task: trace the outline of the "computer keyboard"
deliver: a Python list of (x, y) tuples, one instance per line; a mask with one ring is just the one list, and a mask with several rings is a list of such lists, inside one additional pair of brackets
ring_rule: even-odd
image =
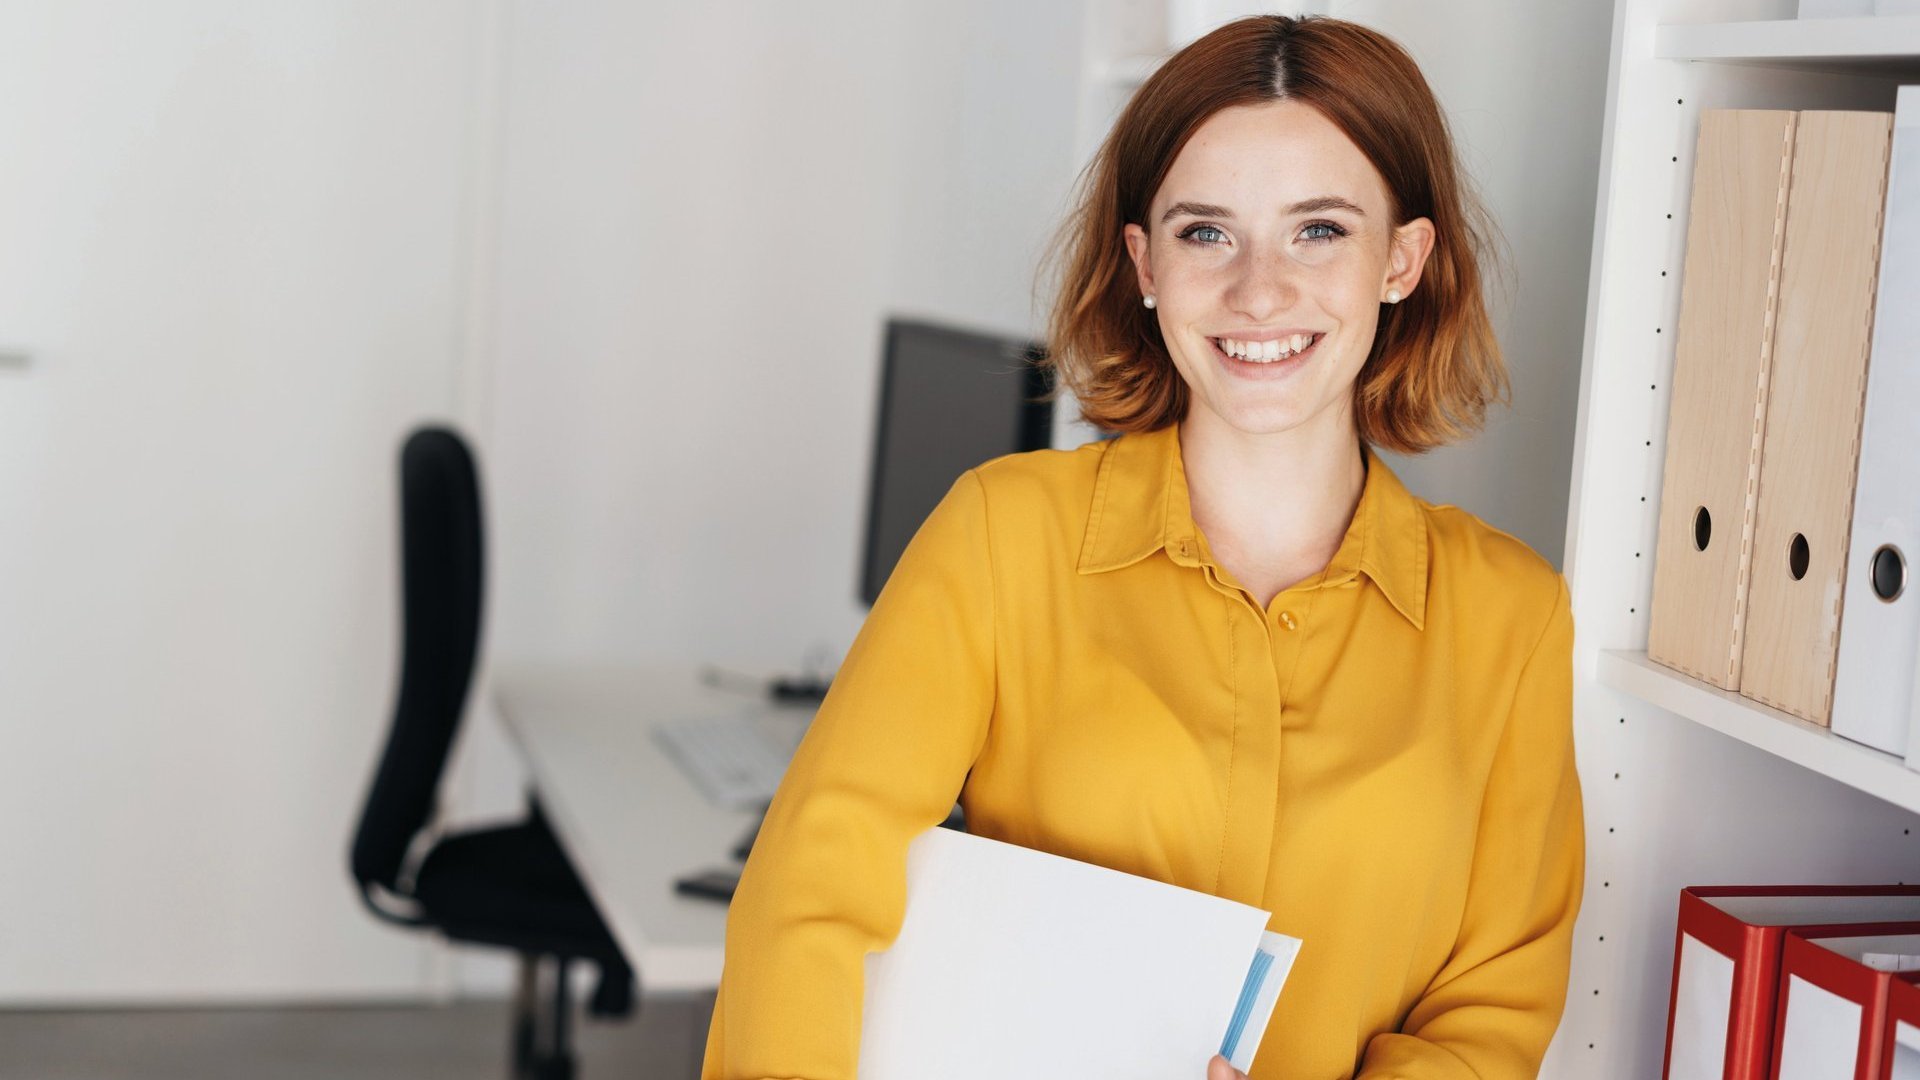
[(730, 808), (753, 808), (770, 801), (791, 757), (748, 717), (721, 717), (659, 721), (653, 727), (654, 738), (713, 803)]

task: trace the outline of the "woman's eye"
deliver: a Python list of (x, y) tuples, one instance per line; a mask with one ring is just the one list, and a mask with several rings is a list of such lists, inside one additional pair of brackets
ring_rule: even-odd
[[(1224, 240), (1224, 232), (1216, 227), (1210, 225), (1196, 224), (1178, 234), (1178, 238), (1203, 246), (1215, 246)], [(1211, 234), (1221, 239), (1197, 239), (1198, 234)]]
[(1346, 230), (1337, 224), (1326, 222), (1317, 222), (1307, 226), (1306, 231), (1325, 229), (1329, 231), (1325, 234), (1307, 237), (1310, 241), (1323, 242), (1347, 235)]

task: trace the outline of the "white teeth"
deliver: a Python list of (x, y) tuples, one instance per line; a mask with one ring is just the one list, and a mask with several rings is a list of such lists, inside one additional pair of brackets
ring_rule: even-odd
[(1274, 339), (1261, 342), (1249, 342), (1226, 339), (1215, 339), (1221, 350), (1231, 356), (1252, 362), (1265, 363), (1285, 358), (1302, 351), (1315, 341), (1313, 334), (1296, 334), (1284, 339)]

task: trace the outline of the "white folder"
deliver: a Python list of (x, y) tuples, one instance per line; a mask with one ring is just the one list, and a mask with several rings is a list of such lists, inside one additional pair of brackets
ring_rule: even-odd
[(1920, 1029), (1903, 1021), (1895, 1022), (1893, 1045), (1887, 1049), (1892, 1059), (1890, 1067), (1889, 1080), (1920, 1080)]
[(868, 956), (858, 1075), (864, 1080), (1053, 1080), (1066, 1077), (1136, 1080), (1200, 1077), (1231, 1031), (1239, 1033), (1230, 1062), (1248, 1069), (1301, 941), (1265, 930), (1269, 913), (1220, 897), (978, 836), (935, 827), (913, 840), (908, 853), (906, 911), (900, 931), (889, 949)]
[(1909, 753), (1909, 719), (1915, 684), (1914, 659), (1920, 648), (1920, 589), (1912, 579), (1920, 553), (1920, 302), (1920, 164), (1920, 85), (1898, 89), (1859, 458), (1843, 594), (1831, 726), (1836, 734), (1909, 759), (1909, 765), (1920, 769), (1920, 758)]
[[(1906, 750), (1906, 764), (1909, 769), (1920, 771), (1920, 690), (1912, 694), (1907, 717), (1907, 728), (1909, 741)], [(1920, 649), (1917, 649), (1912, 662), (1920, 667)]]

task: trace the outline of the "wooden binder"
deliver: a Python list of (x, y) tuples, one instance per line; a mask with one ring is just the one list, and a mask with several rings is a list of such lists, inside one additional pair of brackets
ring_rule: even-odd
[(1798, 114), (1787, 111), (1703, 109), (1696, 149), (1655, 560), (1648, 658), (1727, 690), (1739, 689), (1750, 550), (1792, 152)]
[(1889, 112), (1801, 112), (1794, 147), (1759, 480), (1739, 691), (1745, 696), (1822, 725), (1829, 723), (1860, 434), (1892, 129)]

